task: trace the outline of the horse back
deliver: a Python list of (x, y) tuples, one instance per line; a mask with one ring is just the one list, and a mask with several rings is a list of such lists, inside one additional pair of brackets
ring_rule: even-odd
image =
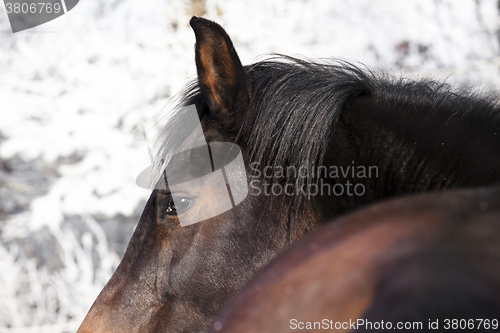
[(500, 187), (495, 187), (443, 192), (411, 196), (375, 205), (337, 219), (300, 241), (276, 260), (259, 275), (231, 302), (216, 323), (219, 332), (285, 332), (303, 328), (321, 331), (325, 329), (369, 331), (368, 323), (390, 322), (394, 325), (399, 322), (423, 323), (418, 329), (429, 329), (430, 322), (445, 325), (447, 319), (494, 319), (500, 311), (500, 215)]

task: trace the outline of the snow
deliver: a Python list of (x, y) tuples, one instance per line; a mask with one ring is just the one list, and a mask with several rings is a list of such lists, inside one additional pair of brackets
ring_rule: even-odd
[[(171, 0), (167, 1), (98, 0), (81, 2), (67, 14), (44, 25), (12, 35), (4, 6), (0, 8), (0, 332), (57, 332), (74, 331), (117, 264), (149, 193), (135, 184), (135, 177), (149, 162), (146, 146), (137, 130), (138, 126), (160, 112), (167, 114), (172, 106), (168, 102), (196, 73), (194, 61), (194, 36), (188, 24), (191, 14), (201, 15), (196, 1)], [(500, 88), (497, 2), (493, 0), (391, 0), (383, 1), (357, 0), (246, 0), (236, 1), (206, 0), (203, 16), (221, 23), (231, 37), (244, 65), (262, 59), (262, 54), (277, 53), (321, 58), (338, 57), (405, 75), (445, 78), (459, 86), (473, 87), (494, 93)]]

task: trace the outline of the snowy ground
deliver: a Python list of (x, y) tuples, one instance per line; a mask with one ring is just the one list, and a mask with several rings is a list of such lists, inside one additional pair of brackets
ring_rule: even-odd
[(77, 7), (61, 18), (27, 31), (12, 35), (4, 6), (0, 7), (0, 332), (66, 332), (75, 331), (89, 307), (117, 265), (150, 192), (135, 185), (135, 176), (148, 163), (146, 148), (135, 128), (158, 112), (168, 112), (168, 101), (195, 73), (193, 48), (194, 36), (188, 25), (190, 16), (195, 14), (219, 21), (230, 35), (244, 65), (260, 59), (259, 55), (275, 52), (312, 57), (339, 57), (406, 75), (445, 78), (459, 86), (476, 87), (486, 92), (496, 93), (500, 87), (498, 43), (499, 17), (496, 0), (355, 0), (271, 0), (233, 1), (211, 0), (171, 1), (94, 0), (80, 2)]

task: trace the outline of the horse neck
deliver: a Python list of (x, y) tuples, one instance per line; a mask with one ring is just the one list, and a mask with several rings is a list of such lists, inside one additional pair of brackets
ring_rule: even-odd
[(433, 104), (431, 101), (418, 103), (402, 99), (376, 96), (363, 96), (356, 99), (349, 107), (344, 110), (336, 126), (328, 159), (342, 165), (366, 166), (377, 166), (379, 176), (366, 179), (367, 193), (363, 198), (351, 198), (351, 204), (365, 203), (405, 193), (460, 187), (486, 185), (500, 182), (500, 112), (487, 103), (464, 98), (460, 105)]

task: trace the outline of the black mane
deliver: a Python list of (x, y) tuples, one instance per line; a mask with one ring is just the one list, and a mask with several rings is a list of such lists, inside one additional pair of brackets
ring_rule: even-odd
[[(283, 166), (321, 165), (326, 151), (329, 146), (338, 121), (343, 111), (361, 96), (374, 97), (379, 105), (393, 113), (394, 122), (398, 120), (397, 114), (405, 114), (410, 118), (414, 118), (416, 129), (419, 121), (438, 115), (454, 122), (461, 121), (467, 126), (478, 126), (483, 129), (500, 130), (500, 119), (495, 100), (477, 96), (469, 91), (455, 91), (448, 84), (432, 80), (413, 81), (405, 79), (392, 77), (384, 73), (377, 73), (345, 61), (336, 60), (329, 63), (323, 63), (284, 56), (277, 56), (245, 67), (249, 89), (250, 105), (244, 117), (243, 124), (235, 141), (246, 150), (250, 161), (274, 167)], [(193, 82), (182, 94), (181, 106), (196, 105), (200, 118), (210, 116), (208, 102), (198, 82)], [(425, 131), (417, 130), (428, 141), (430, 136), (441, 133), (446, 130), (447, 123), (435, 122)], [(183, 132), (174, 123), (168, 126), (165, 132)], [(385, 122), (397, 128), (398, 124), (384, 119)], [(159, 141), (165, 143), (165, 136)], [(467, 137), (457, 138), (466, 141)]]
[(242, 137), (247, 138), (251, 152), (250, 161), (258, 161), (265, 165), (278, 166), (286, 166), (317, 165), (322, 164), (323, 156), (330, 143), (331, 135), (343, 109), (359, 96), (373, 94), (377, 80), (374, 75), (346, 62), (338, 62), (330, 65), (286, 57), (260, 62), (248, 67), (248, 78), (253, 89), (251, 100), (244, 122)]

